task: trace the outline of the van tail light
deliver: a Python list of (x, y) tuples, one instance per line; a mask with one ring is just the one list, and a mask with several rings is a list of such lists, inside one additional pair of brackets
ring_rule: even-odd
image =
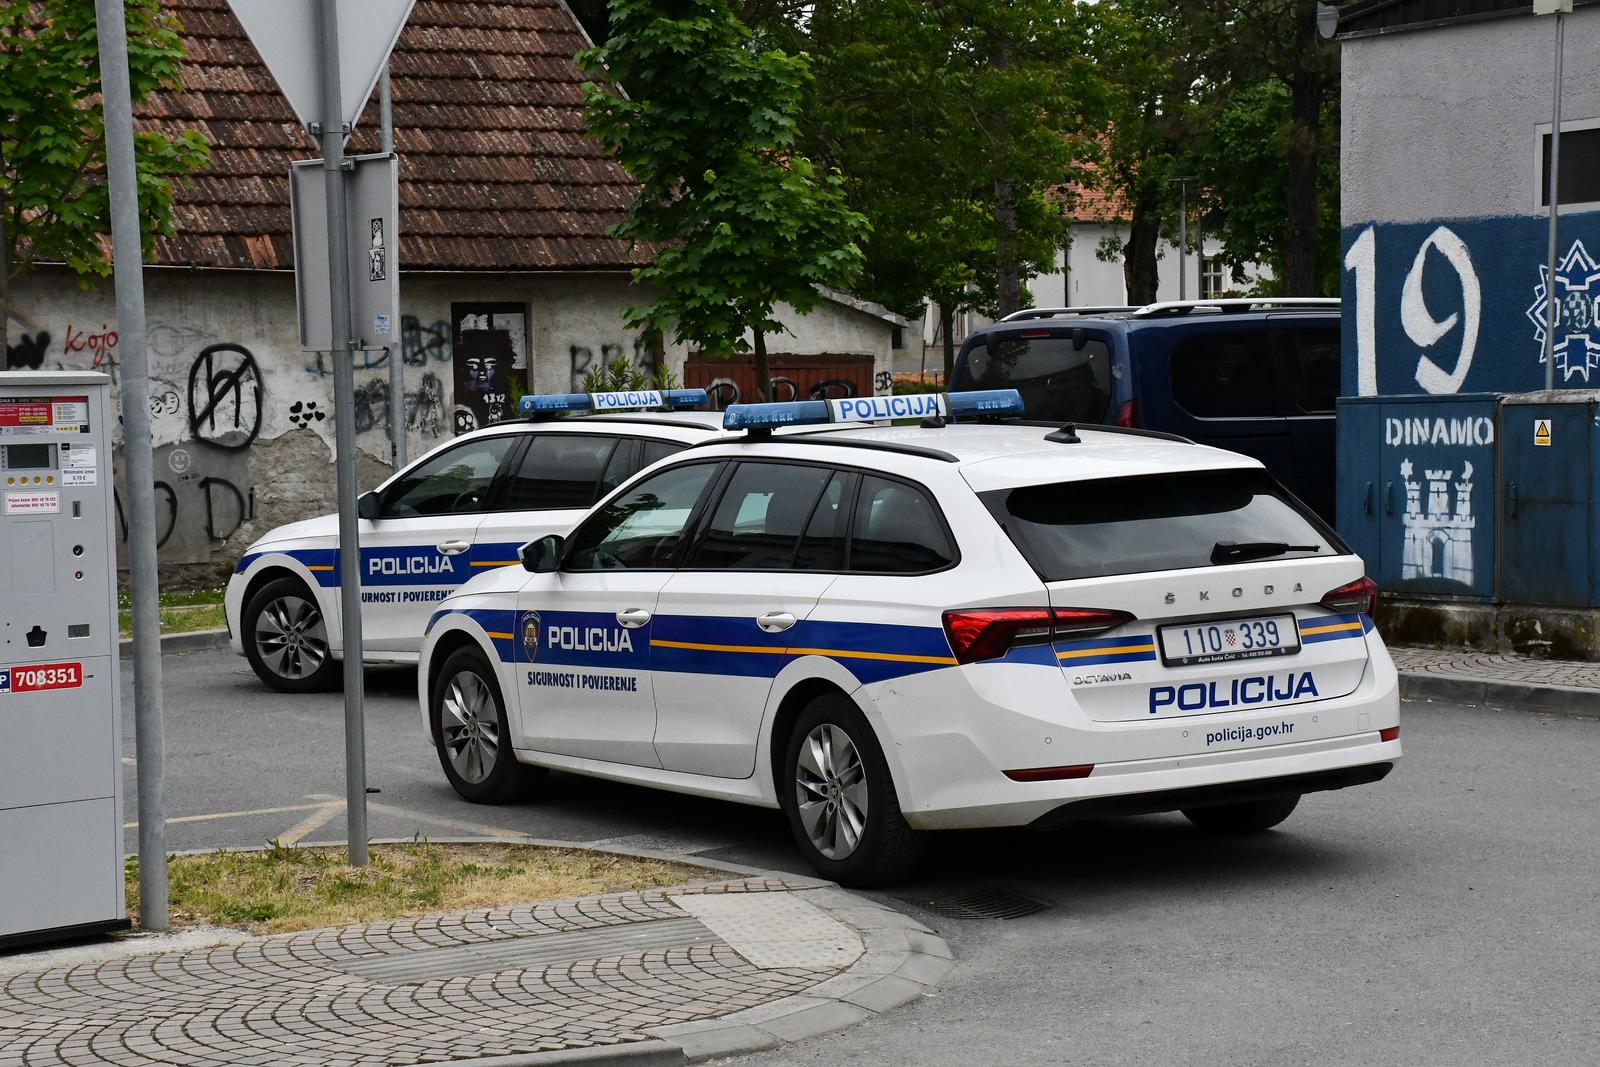
[(1002, 657), (1016, 644), (1041, 643), (1069, 635), (1080, 636), (1101, 632), (1132, 621), (1136, 618), (1128, 612), (1100, 609), (1072, 608), (1000, 608), (948, 611), (943, 614), (944, 627), (952, 650), (958, 663), (969, 663)]
[(1375, 612), (1378, 587), (1370, 578), (1364, 576), (1358, 580), (1332, 590), (1325, 594), (1321, 601), (1322, 606), (1339, 613), (1362, 613), (1372, 616)]
[(1120, 405), (1117, 411), (1114, 424), (1119, 427), (1134, 428), (1140, 428), (1139, 407), (1137, 400), (1128, 400)]

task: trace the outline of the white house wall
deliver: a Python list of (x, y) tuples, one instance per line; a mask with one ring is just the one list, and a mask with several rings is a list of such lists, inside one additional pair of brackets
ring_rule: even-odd
[[(151, 268), (146, 275), (152, 426), (158, 481), (157, 507), (162, 566), (210, 576), (223, 574), (250, 541), (275, 526), (331, 510), (335, 495), (332, 371), (327, 357), (298, 347), (293, 277), (279, 272), (194, 271)], [(640, 365), (645, 359), (639, 334), (623, 326), (623, 311), (643, 298), (623, 275), (408, 275), (402, 279), (399, 347), (406, 397), (406, 440), (410, 459), (449, 439), (456, 429), (451, 308), (452, 303), (523, 303), (527, 309), (526, 351), (534, 391), (570, 391), (579, 386), (587, 369), (620, 355)], [(103, 370), (118, 378), (121, 351), (110, 284), (84, 290), (72, 277), (42, 271), (13, 285), (8, 360), (13, 369)], [(774, 340), (774, 350), (871, 354), (881, 367), (887, 364), (892, 325), (827, 301), (810, 318), (790, 317), (797, 335)], [(362, 487), (372, 487), (389, 473), (389, 352), (356, 356), (356, 424)], [(681, 378), (684, 348), (668, 348), (668, 364)]]

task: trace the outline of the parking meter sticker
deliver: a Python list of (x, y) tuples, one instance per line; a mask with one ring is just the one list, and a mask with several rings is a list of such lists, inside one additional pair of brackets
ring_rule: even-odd
[(27, 666), (0, 669), (0, 694), (21, 693), (78, 688), (82, 686), (83, 674), (81, 663), (71, 662)]
[(5, 494), (5, 514), (56, 514), (60, 512), (59, 493), (54, 491), (41, 492), (13, 492)]

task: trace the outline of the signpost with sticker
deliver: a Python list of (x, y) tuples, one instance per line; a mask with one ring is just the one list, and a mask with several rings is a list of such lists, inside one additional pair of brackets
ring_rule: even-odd
[[(344, 144), (386, 64), (416, 0), (229, 0), (229, 4), (308, 132), (320, 141), (326, 243), (326, 346), (334, 371), (341, 590), (341, 624), (344, 676), (347, 839), (350, 864), (360, 866), (367, 862), (367, 835), (362, 666), (353, 354), (380, 324), (378, 316), (398, 321), (397, 266), (393, 258), (398, 213), (370, 209), (357, 215), (366, 240), (353, 239), (349, 211), (352, 177), (361, 171), (344, 153)], [(393, 293), (395, 298), (360, 322), (352, 315), (361, 302), (352, 296), (355, 279)], [(371, 242), (382, 234), (382, 271), (374, 271)], [(311, 268), (307, 258), (297, 258), (297, 271)], [(396, 180), (392, 169), (385, 179), (392, 189)], [(352, 247), (360, 260), (353, 266)]]

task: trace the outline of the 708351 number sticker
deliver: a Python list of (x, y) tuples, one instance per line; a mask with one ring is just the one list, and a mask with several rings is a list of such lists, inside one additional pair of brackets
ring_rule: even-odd
[(0, 668), (0, 694), (19, 693), (78, 688), (82, 686), (83, 674), (81, 662), (33, 665), (22, 667)]

